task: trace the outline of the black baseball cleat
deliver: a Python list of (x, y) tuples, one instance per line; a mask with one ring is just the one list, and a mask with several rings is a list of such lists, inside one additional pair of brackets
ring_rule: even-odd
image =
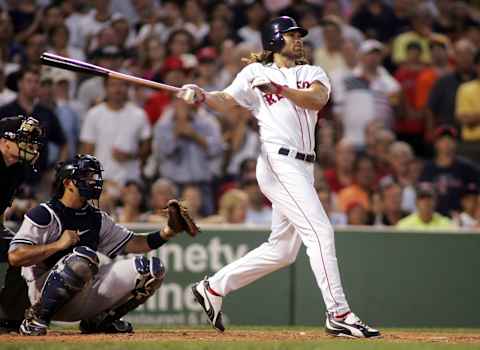
[(196, 283), (192, 286), (192, 290), (195, 300), (201, 305), (205, 312), (211, 325), (219, 332), (224, 332), (225, 330), (222, 319), (222, 297), (214, 295), (208, 291), (209, 287), (209, 283), (206, 277), (203, 281)]
[(132, 333), (134, 332), (133, 327), (131, 323), (122, 319), (118, 319), (110, 322), (104, 322), (98, 323), (93, 320), (82, 320), (80, 323), (79, 328), (82, 334), (108, 333), (109, 334), (121, 334)]
[(326, 332), (331, 335), (336, 336), (340, 336), (358, 338), (366, 338), (379, 337), (380, 333), (379, 331), (370, 327), (362, 322), (354, 313), (350, 312), (345, 318), (340, 320), (336, 318), (333, 313), (326, 313)]

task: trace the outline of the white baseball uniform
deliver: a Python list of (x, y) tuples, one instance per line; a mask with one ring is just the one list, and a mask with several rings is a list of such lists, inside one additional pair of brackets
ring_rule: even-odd
[[(321, 290), (327, 310), (339, 314), (350, 310), (342, 288), (335, 250), (333, 229), (314, 189), (313, 163), (295, 158), (298, 152), (305, 154), (313, 154), (315, 143), (314, 137), (317, 118), (317, 111), (300, 108), (283, 96), (262, 93), (258, 88), (252, 88), (251, 83), (255, 78), (264, 77), (278, 84), (297, 89), (307, 88), (317, 80), (330, 90), (330, 83), (326, 74), (319, 66), (301, 65), (289, 68), (280, 68), (274, 63), (266, 65), (254, 63), (244, 68), (224, 91), (233, 97), (238, 104), (249, 109), (258, 120), (262, 145), (262, 150), (257, 162), (257, 180), (262, 191), (272, 203), (272, 231), (268, 241), (238, 260), (228, 265), (209, 278), (211, 288), (220, 294), (225, 295), (254, 281), (295, 261), (302, 241), (306, 247), (311, 266), (318, 285)], [(279, 154), (280, 148), (284, 154), (288, 150), (287, 155)]]

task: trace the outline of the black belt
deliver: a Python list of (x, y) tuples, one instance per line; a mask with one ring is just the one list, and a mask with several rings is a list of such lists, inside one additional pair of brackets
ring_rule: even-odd
[[(307, 154), (299, 152), (296, 152), (295, 159), (297, 159), (308, 162), (313, 163), (315, 162), (315, 154)], [(287, 148), (282, 147), (282, 148), (279, 149), (278, 153), (282, 155), (288, 156), (290, 152), (291, 151)]]

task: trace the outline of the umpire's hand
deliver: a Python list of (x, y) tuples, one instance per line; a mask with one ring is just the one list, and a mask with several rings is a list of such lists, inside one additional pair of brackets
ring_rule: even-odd
[(60, 238), (57, 242), (59, 248), (62, 250), (66, 249), (74, 245), (79, 242), (80, 238), (77, 232), (78, 231), (69, 230), (65, 230)]

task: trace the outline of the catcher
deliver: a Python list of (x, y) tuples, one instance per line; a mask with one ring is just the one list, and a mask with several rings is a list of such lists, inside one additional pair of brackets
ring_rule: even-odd
[(140, 236), (115, 223), (107, 214), (93, 204), (100, 196), (103, 185), (101, 164), (95, 157), (88, 155), (77, 155), (73, 161), (58, 164), (53, 197), (48, 203), (43, 203), (29, 211), (11, 244), (8, 255), (10, 263), (15, 266), (22, 266), (22, 274), (28, 285), (29, 298), (32, 305), (26, 312), (19, 332), (24, 335), (45, 335), (51, 320), (80, 321), (81, 333), (129, 333), (133, 331), (132, 325), (120, 318), (145, 302), (161, 285), (165, 275), (165, 268), (158, 258), (139, 255), (129, 259), (114, 261), (109, 260), (120, 254), (142, 254), (158, 248), (179, 232), (184, 231), (195, 237), (199, 230), (184, 208), (175, 200), (170, 201), (167, 208), (168, 224), (159, 231)]

